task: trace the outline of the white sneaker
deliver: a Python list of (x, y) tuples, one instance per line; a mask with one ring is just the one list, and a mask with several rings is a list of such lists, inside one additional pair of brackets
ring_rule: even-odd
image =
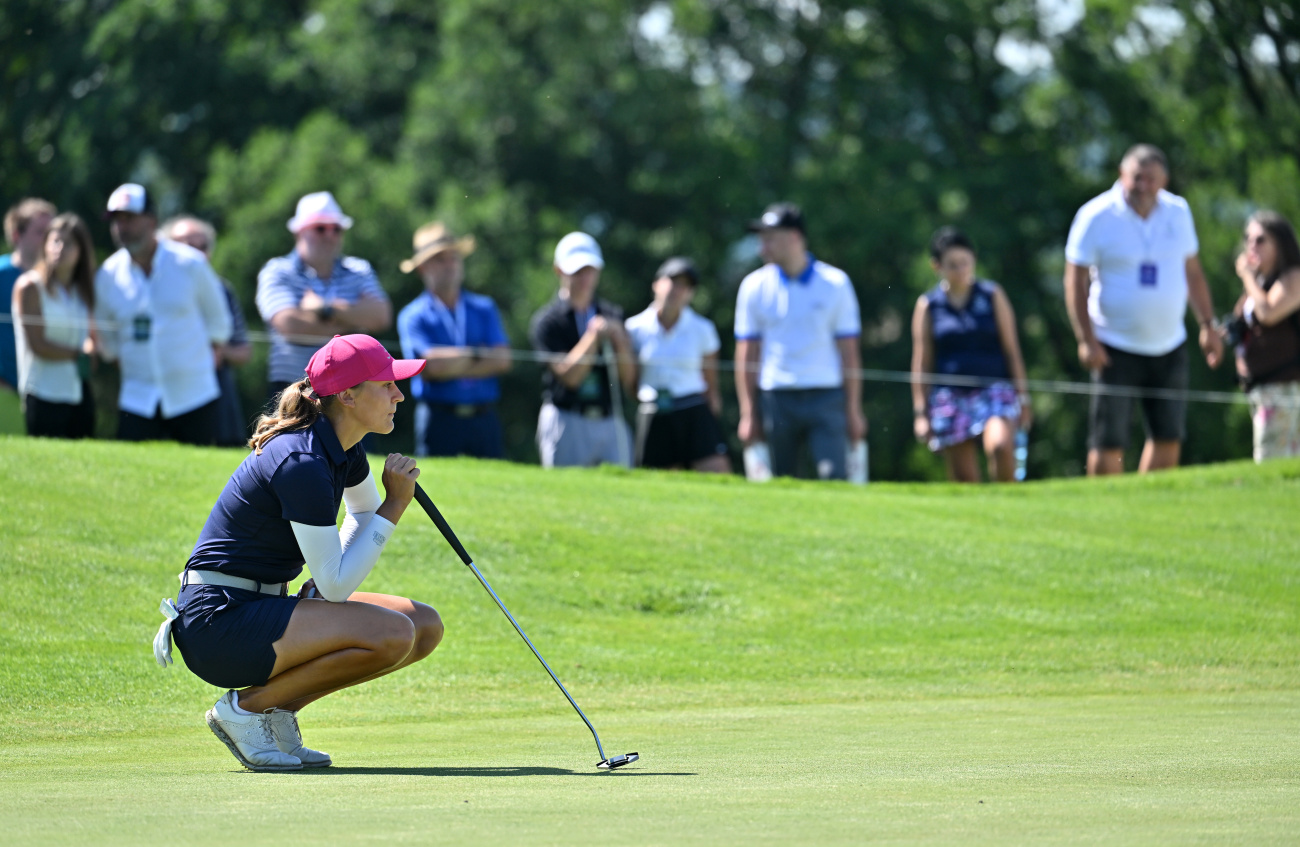
[(225, 744), (244, 767), (254, 771), (283, 771), (300, 770), (304, 765), (298, 758), (280, 751), (271, 732), (269, 716), (261, 714), (239, 714), (235, 709), (237, 693), (231, 689), (206, 713), (206, 722), (213, 733)]
[(301, 732), (296, 719), (296, 712), (277, 708), (268, 714), (268, 723), (277, 748), (282, 752), (295, 757), (301, 761), (303, 767), (328, 767), (333, 763), (329, 754), (303, 747)]

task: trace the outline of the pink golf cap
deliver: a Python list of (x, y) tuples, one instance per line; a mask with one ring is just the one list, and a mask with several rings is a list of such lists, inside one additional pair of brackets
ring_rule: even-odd
[(367, 381), (384, 381), (408, 379), (420, 373), (426, 365), (426, 360), (395, 360), (379, 341), (363, 333), (344, 336), (336, 336), (313, 355), (305, 370), (314, 392), (321, 397), (334, 395)]

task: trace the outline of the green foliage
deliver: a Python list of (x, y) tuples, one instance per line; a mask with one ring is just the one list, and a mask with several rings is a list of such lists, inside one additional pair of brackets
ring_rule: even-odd
[[(599, 237), (609, 259), (601, 292), (631, 312), (646, 305), (650, 271), (669, 253), (694, 254), (706, 275), (696, 305), (729, 335), (736, 285), (756, 259), (743, 224), (768, 202), (787, 197), (807, 207), (813, 251), (850, 272), (863, 309), (865, 366), (902, 371), (909, 363), (908, 317), (918, 294), (934, 282), (922, 259), (928, 234), (947, 222), (969, 230), (979, 247), (980, 272), (1004, 285), (1017, 312), (1031, 377), (1083, 380), (1062, 303), (1061, 250), (1074, 210), (1110, 184), (1120, 152), (1140, 139), (1165, 146), (1173, 164), (1173, 187), (1193, 202), (1216, 307), (1225, 312), (1239, 291), (1230, 269), (1242, 220), (1261, 204), (1299, 218), (1300, 109), (1297, 16), (1289, 3), (1105, 0), (1074, 22), (1031, 0), (779, 3), (449, 0), (445, 2), (316, 0), (275, 5), (235, 0), (34, 3), (18, 0), (0, 7), (1, 86), (0, 198), (39, 193), (94, 219), (109, 189), (129, 177), (154, 186), (166, 215), (185, 207), (216, 219), (222, 233), (216, 265), (235, 285), (250, 316), (257, 268), (290, 246), (283, 225), (303, 191), (332, 189), (357, 222), (346, 249), (373, 262), (398, 308), (418, 291), (418, 281), (397, 272), (415, 226), (436, 216), (477, 237), (480, 247), (467, 266), (468, 284), (499, 301), (514, 346), (525, 347), (528, 316), (555, 293), (549, 255), (558, 236), (581, 227)], [(863, 392), (872, 422), (873, 477), (923, 479), (940, 465), (912, 448), (907, 392), (875, 382)], [(1072, 396), (1041, 396), (1030, 473), (1043, 477), (1080, 472), (1087, 404)], [(1197, 462), (1246, 456), (1240, 408), (1193, 404), (1185, 458)], [(529, 365), (507, 376), (505, 418), (511, 457), (530, 459), (538, 371)], [(1192, 387), (1232, 390), (1231, 373), (1197, 364)], [(245, 370), (246, 406), (262, 398), (257, 363)]]

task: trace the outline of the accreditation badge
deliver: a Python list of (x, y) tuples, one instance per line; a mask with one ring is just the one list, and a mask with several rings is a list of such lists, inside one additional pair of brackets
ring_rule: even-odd
[(1157, 265), (1152, 262), (1143, 262), (1139, 268), (1139, 281), (1141, 286), (1146, 287), (1156, 287), (1157, 283), (1158, 272)]

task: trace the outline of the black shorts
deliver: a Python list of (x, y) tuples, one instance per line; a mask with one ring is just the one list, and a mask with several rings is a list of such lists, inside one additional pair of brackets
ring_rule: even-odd
[(694, 462), (715, 455), (727, 455), (727, 445), (719, 424), (706, 403), (700, 403), (682, 409), (655, 414), (651, 419), (643, 451), (642, 466), (650, 468), (690, 468)]
[(1182, 393), (1188, 388), (1188, 369), (1187, 346), (1185, 342), (1169, 353), (1159, 356), (1146, 356), (1127, 352), (1103, 345), (1111, 365), (1093, 374), (1093, 384), (1104, 390), (1111, 386), (1144, 389), (1158, 389), (1180, 392), (1176, 397), (1096, 393), (1091, 398), (1089, 448), (1103, 450), (1128, 448), (1132, 403), (1136, 398), (1142, 405), (1146, 437), (1152, 441), (1180, 442), (1185, 438), (1186, 398)]
[(151, 419), (123, 410), (119, 410), (118, 440), (134, 442), (147, 441), (170, 440), (193, 445), (206, 446), (215, 444), (220, 401), (219, 397), (198, 408), (171, 418), (163, 418), (160, 406)]
[(28, 435), (35, 436), (74, 439), (89, 438), (94, 434), (95, 408), (90, 384), (83, 381), (82, 388), (83, 399), (79, 405), (47, 401), (29, 394), (24, 399), (24, 415)]
[(182, 588), (176, 604), (181, 615), (173, 622), (173, 638), (189, 670), (208, 683), (221, 688), (241, 688), (265, 684), (270, 677), (277, 656), (271, 645), (283, 635), (298, 601), (296, 596), (279, 597), (249, 590), (203, 584), (194, 584)]

